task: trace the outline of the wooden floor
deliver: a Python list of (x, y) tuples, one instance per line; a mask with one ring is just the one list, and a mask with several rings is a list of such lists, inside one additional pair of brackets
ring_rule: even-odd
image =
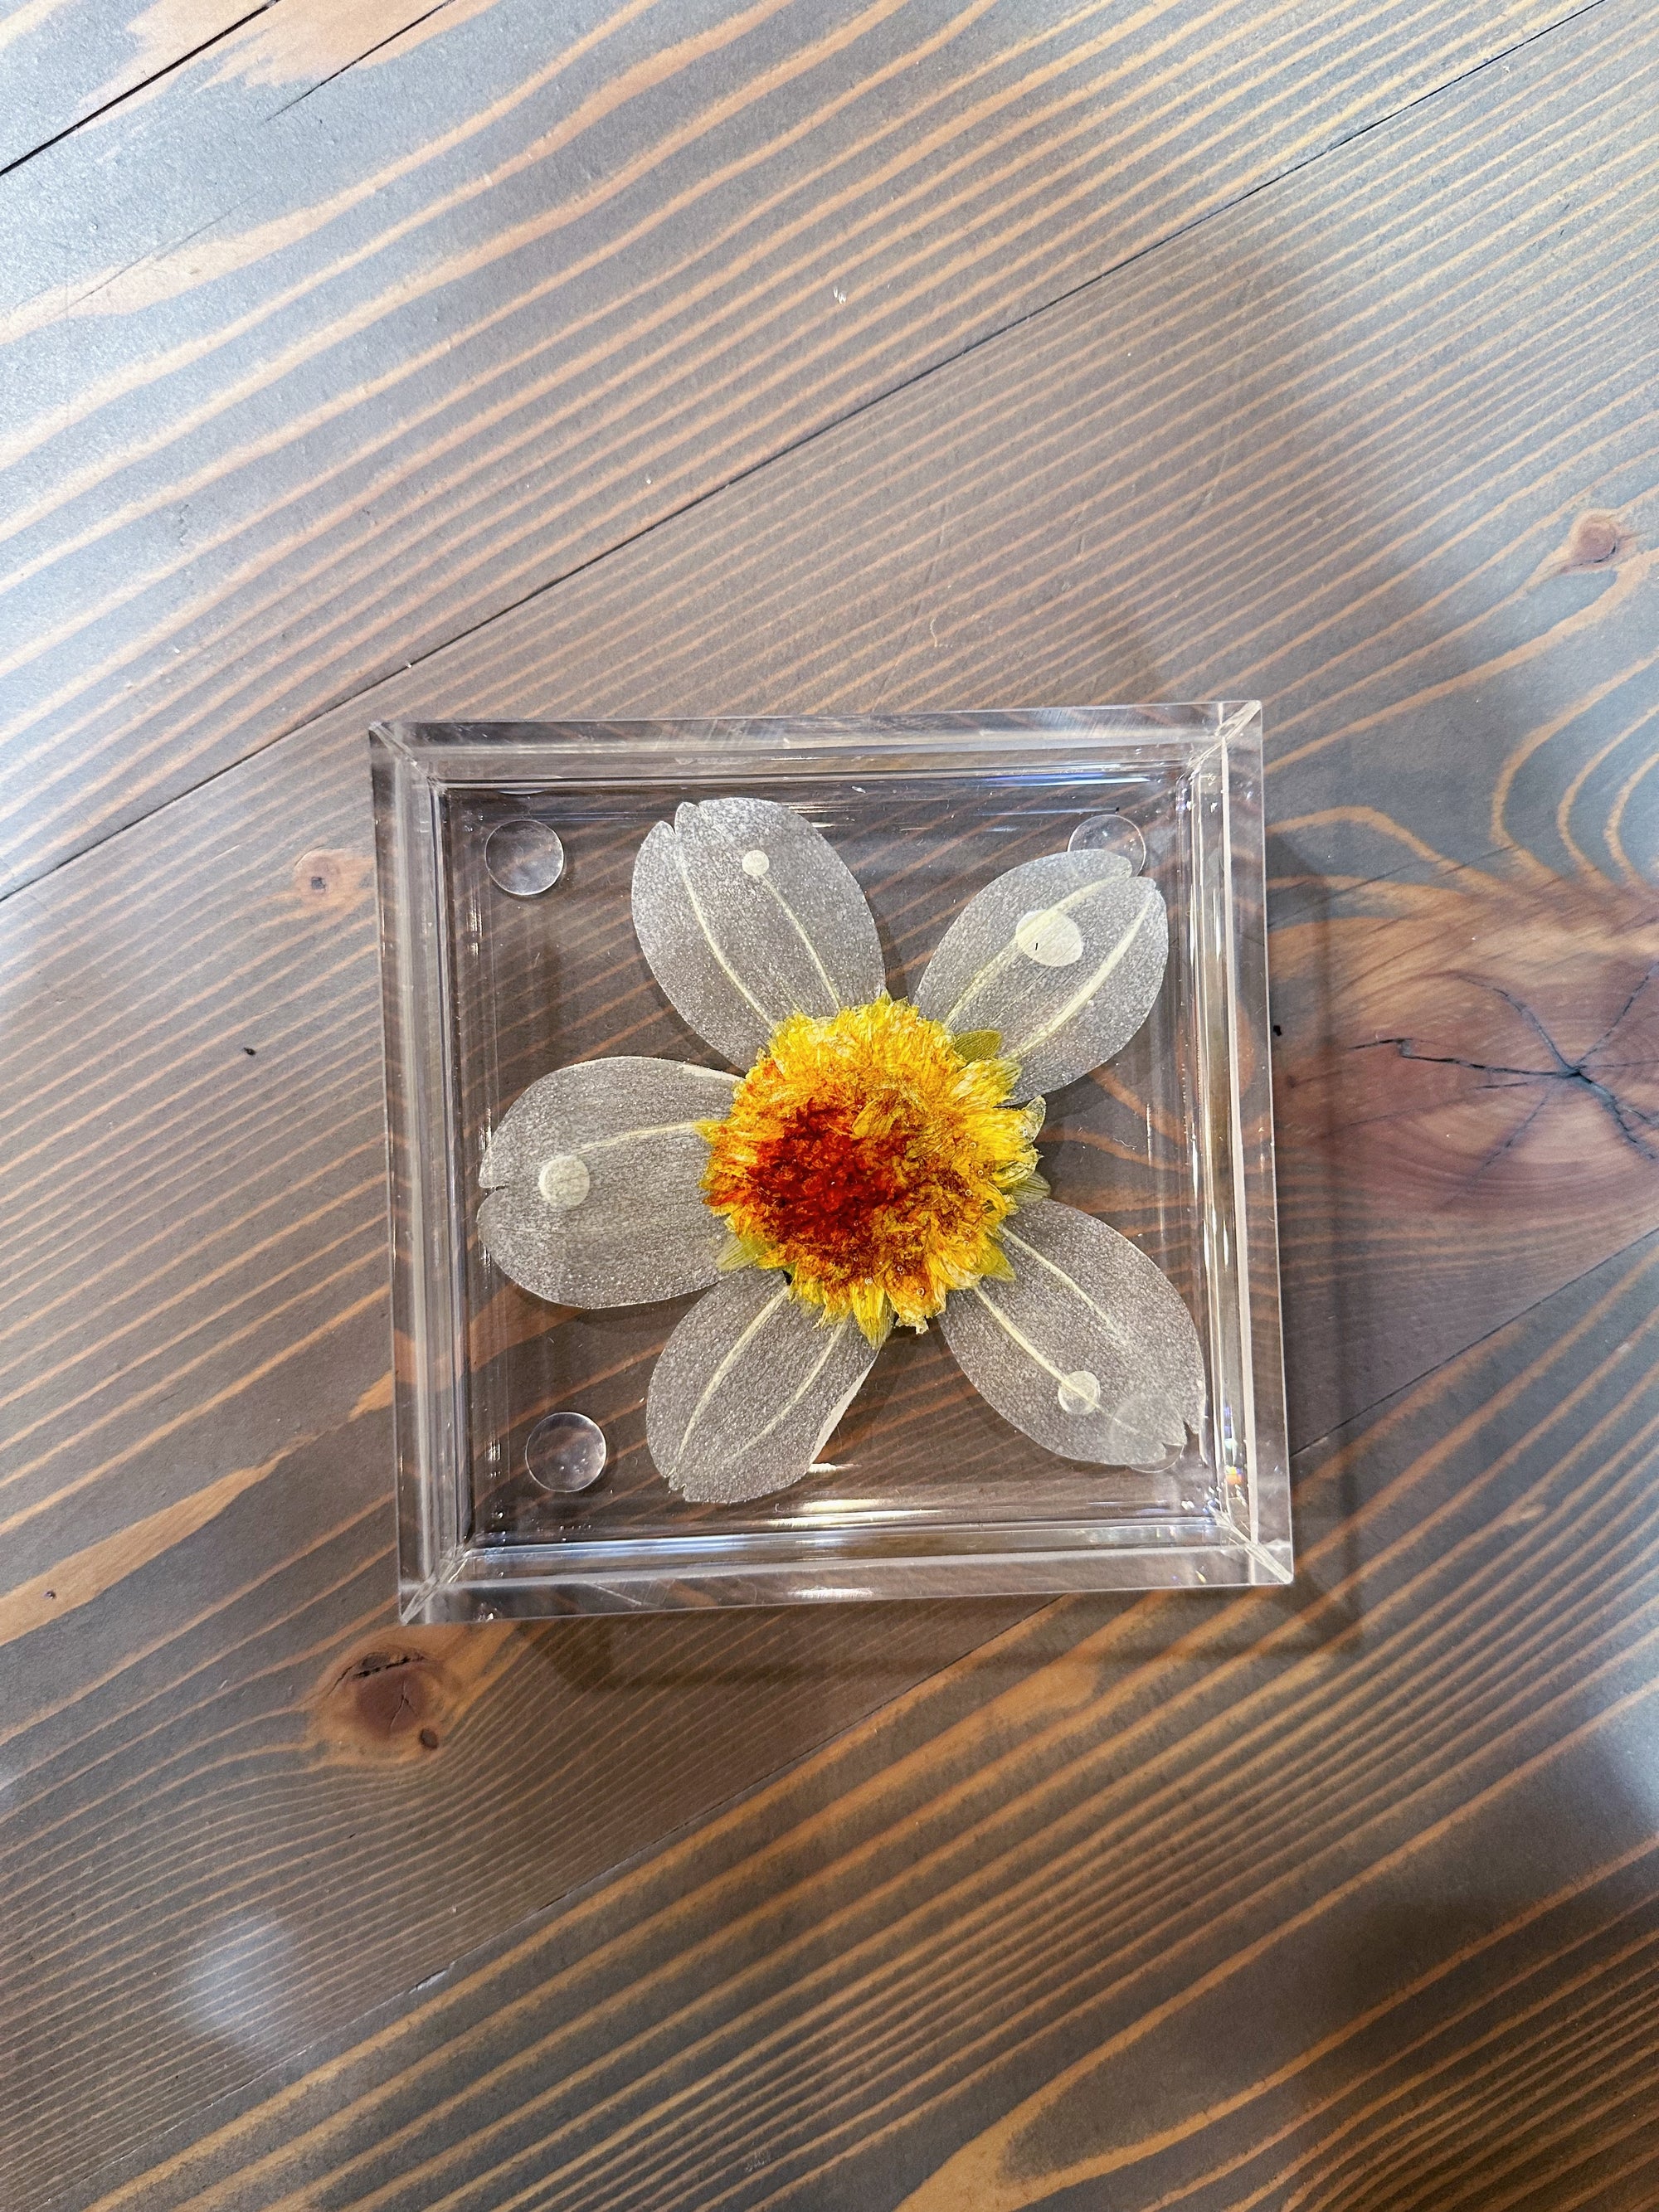
[[(14, 0), (0, 21), (5, 401), (0, 411), (0, 2205), (150, 2212), (1652, 2212), (1659, 2204), (1659, 16), (1649, 0)], [(875, 1607), (404, 1633), (393, 1622), (380, 1045), (364, 732), (372, 718), (811, 711), (1253, 696), (1267, 710), (1281, 1211), (1300, 1571), (1290, 1594)]]

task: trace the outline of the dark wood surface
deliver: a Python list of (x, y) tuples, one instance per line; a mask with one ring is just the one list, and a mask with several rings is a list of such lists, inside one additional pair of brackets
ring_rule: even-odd
[[(10, 704), (0, 720), (0, 880), (24, 880), (387, 673), (436, 651), (799, 441), (1574, 12), (1571, 0), (1222, 0), (1104, 9), (1012, 0), (568, 0), (550, 22), (539, 0), (450, 0), (385, 43), (395, 15), (335, 0), (280, 0), (163, 79), (13, 172), (5, 289), (28, 349), (24, 402), (0, 429), (12, 627), (0, 654)], [(161, 0), (145, 16), (192, 36), (199, 7)], [(70, 0), (57, 43), (79, 47)]]
[[(0, 905), (0, 2202), (12, 2207), (501, 2207), (1243, 2212), (1650, 2211), (1659, 2203), (1659, 1562), (1654, 1536), (1659, 1128), (1656, 24), (1642, 0), (1567, 6), (614, 8), (337, 9), (92, 10), (66, 3), (0, 17), (30, 88), (0, 185), (13, 296), (0, 789), (16, 888)], [(1267, 703), (1282, 1236), (1301, 1568), (1285, 1595), (880, 1607), (408, 1634), (392, 1625), (380, 1044), (363, 732), (374, 715), (691, 713), (1255, 695)]]

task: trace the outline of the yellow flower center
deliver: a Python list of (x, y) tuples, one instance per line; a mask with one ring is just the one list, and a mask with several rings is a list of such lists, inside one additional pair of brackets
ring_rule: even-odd
[(851, 1314), (871, 1342), (879, 1342), (896, 1321), (918, 1329), (941, 1310), (949, 1291), (1009, 1272), (998, 1231), (1020, 1197), (1042, 1194), (1032, 1139), (1042, 1120), (1041, 1101), (1023, 1108), (1006, 1104), (1018, 1073), (1014, 1062), (975, 1054), (994, 1037), (957, 1040), (907, 1002), (883, 999), (824, 1018), (787, 1017), (737, 1091), (727, 1118), (700, 1126), (711, 1147), (702, 1190), (734, 1235), (731, 1262), (787, 1270), (793, 1295), (835, 1318)]

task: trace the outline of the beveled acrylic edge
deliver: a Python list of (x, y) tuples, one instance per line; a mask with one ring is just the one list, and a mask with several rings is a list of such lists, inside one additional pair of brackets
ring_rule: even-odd
[[(585, 724), (398, 723), (373, 726), (383, 988), (386, 995), (388, 1133), (394, 1281), (394, 1427), (398, 1440), (400, 1616), (405, 1622), (557, 1615), (939, 1595), (1048, 1595), (1103, 1589), (1282, 1586), (1293, 1578), (1273, 1161), (1265, 932), (1265, 842), (1259, 806), (1262, 756), (1260, 702), (1223, 702), (975, 712), (878, 718), (756, 717)], [(508, 783), (533, 760), (540, 789), (674, 779), (705, 784), (732, 777), (806, 776), (817, 759), (834, 775), (892, 770), (895, 745), (944, 775), (957, 762), (979, 767), (1012, 739), (1032, 744), (1060, 769), (1103, 743), (1152, 757), (1177, 753), (1192, 769), (1219, 755), (1227, 830), (1222, 842), (1231, 1022), (1230, 1092), (1237, 1151), (1243, 1148), (1236, 1016), (1248, 1006), (1261, 1045), (1247, 1072), (1255, 1088), (1257, 1176), (1234, 1173), (1237, 1231), (1249, 1261), (1241, 1316), (1249, 1367), (1249, 1529), (1228, 1523), (1222, 1541), (1055, 1547), (1052, 1540), (1012, 1553), (1006, 1523), (994, 1556), (972, 1551), (817, 1561), (707, 1560), (689, 1577), (646, 1571), (605, 1575), (565, 1573), (495, 1572), (498, 1549), (443, 1539), (433, 1525), (431, 1484), (420, 1463), (431, 1425), (430, 1395), (398, 1355), (397, 1297), (418, 1273), (418, 1235), (398, 1209), (398, 1174), (423, 1163), (409, 1124), (409, 1054), (395, 1079), (392, 994), (408, 994), (409, 947), (388, 951), (386, 890), (409, 888), (409, 859), (386, 821), (404, 819), (417, 784), (434, 805), (441, 789)], [(1254, 781), (1255, 838), (1245, 855), (1237, 852), (1230, 809), (1233, 779), (1240, 766)], [(1258, 954), (1250, 975), (1241, 960), (1236, 878), (1242, 864), (1251, 874)], [(382, 774), (402, 803), (381, 810)]]
[(535, 767), (535, 786), (569, 787), (672, 780), (701, 787), (733, 777), (794, 776), (814, 759), (836, 775), (890, 771), (895, 747), (926, 760), (928, 772), (948, 775), (957, 765), (981, 768), (1011, 741), (1036, 744), (1054, 754), (1058, 767), (1067, 746), (1084, 755), (1105, 742), (1157, 758), (1194, 763), (1195, 744), (1224, 745), (1230, 730), (1261, 718), (1257, 702), (1230, 702), (1203, 705), (1136, 706), (882, 717), (730, 717), (691, 720), (620, 720), (583, 723), (394, 722), (373, 725), (371, 736), (407, 763), (409, 771), (447, 789), (506, 784)]
[[(370, 734), (385, 1056), (388, 1221), (392, 1284), (394, 1462), (400, 1591), (429, 1584), (460, 1550), (456, 1468), (442, 1480), (444, 1425), (434, 1419), (434, 1399), (459, 1389), (459, 1323), (453, 1310), (441, 1318), (434, 1292), (434, 1274), (456, 1284), (454, 1210), (448, 1176), (441, 1171), (448, 1146), (423, 1140), (423, 1129), (448, 1128), (449, 1072), (447, 1052), (437, 1066), (416, 1048), (416, 1000), (447, 958), (444, 913), (435, 862), (436, 792), (376, 730)], [(422, 946), (412, 938), (428, 932), (437, 951)], [(387, 915), (404, 916), (407, 928), (388, 927)], [(464, 1432), (452, 1419), (447, 1438)], [(422, 1372), (423, 1358), (438, 1371)]]
[(952, 1597), (1044, 1597), (1093, 1592), (1285, 1588), (1294, 1577), (1289, 1549), (1242, 1542), (1046, 1550), (980, 1558), (960, 1553), (934, 1557), (890, 1556), (877, 1560), (793, 1561), (770, 1565), (727, 1562), (689, 1566), (680, 1576), (638, 1571), (577, 1577), (554, 1573), (491, 1577), (487, 1556), (477, 1548), (458, 1557), (452, 1572), (410, 1592), (400, 1617), (406, 1625), (556, 1618), (712, 1607), (763, 1607), (810, 1602), (875, 1602)]
[(1210, 702), (1158, 702), (1024, 709), (994, 708), (884, 715), (729, 715), (699, 718), (601, 718), (574, 721), (417, 720), (399, 719), (371, 726), (382, 742), (414, 761), (443, 760), (449, 782), (482, 781), (464, 772), (471, 761), (500, 750), (539, 758), (565, 751), (592, 757), (622, 744), (636, 751), (692, 748), (701, 758), (725, 744), (745, 756), (774, 749), (787, 753), (958, 745), (986, 746), (1004, 737), (1096, 739), (1103, 735), (1186, 740), (1202, 734), (1216, 739), (1235, 721), (1261, 717), (1258, 701), (1224, 701)]
[[(1235, 1159), (1235, 1201), (1246, 1263), (1242, 1277), (1245, 1321), (1244, 1351), (1255, 1468), (1250, 1487), (1249, 1541), (1290, 1554), (1291, 1538), (1287, 1399), (1283, 1352), (1282, 1297), (1278, 1234), (1272, 1081), (1272, 1027), (1267, 933), (1262, 728), (1260, 705), (1241, 703), (1223, 739), (1230, 831), (1224, 842), (1228, 875), (1229, 985), (1235, 1001), (1229, 1028), (1235, 1058), (1231, 1096)], [(1247, 1013), (1261, 1047), (1240, 1073), (1237, 1064), (1242, 1013)], [(1249, 806), (1249, 835), (1240, 837), (1235, 826), (1240, 808)]]

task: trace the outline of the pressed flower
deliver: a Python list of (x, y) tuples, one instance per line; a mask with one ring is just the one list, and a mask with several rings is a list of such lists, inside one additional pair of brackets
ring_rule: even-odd
[(834, 1319), (850, 1314), (870, 1342), (879, 1346), (895, 1321), (919, 1330), (942, 1310), (948, 1293), (1008, 1270), (997, 1233), (1021, 1194), (1042, 1194), (1033, 1137), (1042, 1121), (1041, 1108), (1008, 1106), (1018, 1067), (1001, 1057), (963, 1057), (945, 1029), (908, 1004), (885, 998), (824, 1018), (797, 1013), (784, 1019), (736, 1092), (729, 1114), (701, 1125), (711, 1152), (702, 1185), (709, 1206), (728, 1224), (736, 1260), (788, 1273), (792, 1294)]
[(503, 1271), (538, 1295), (594, 1309), (706, 1291), (664, 1347), (647, 1395), (647, 1441), (659, 1473), (687, 1498), (735, 1504), (790, 1486), (808, 1471), (894, 1326), (939, 1324), (963, 1371), (1000, 1414), (1048, 1449), (1080, 1462), (1147, 1465), (1180, 1448), (1204, 1415), (1204, 1366), (1187, 1306), (1154, 1265), (1108, 1225), (1048, 1199), (1034, 1150), (1046, 1091), (1073, 1080), (1122, 1047), (1151, 1011), (1167, 959), (1167, 916), (1158, 889), (1109, 852), (1052, 854), (1010, 870), (978, 894), (945, 933), (910, 1003), (888, 998), (876, 926), (854, 879), (826, 841), (793, 808), (734, 796), (684, 806), (644, 839), (633, 881), (635, 927), (648, 963), (678, 1012), (744, 1075), (624, 1056), (556, 1070), (516, 1100), (485, 1151), (481, 1237)]

